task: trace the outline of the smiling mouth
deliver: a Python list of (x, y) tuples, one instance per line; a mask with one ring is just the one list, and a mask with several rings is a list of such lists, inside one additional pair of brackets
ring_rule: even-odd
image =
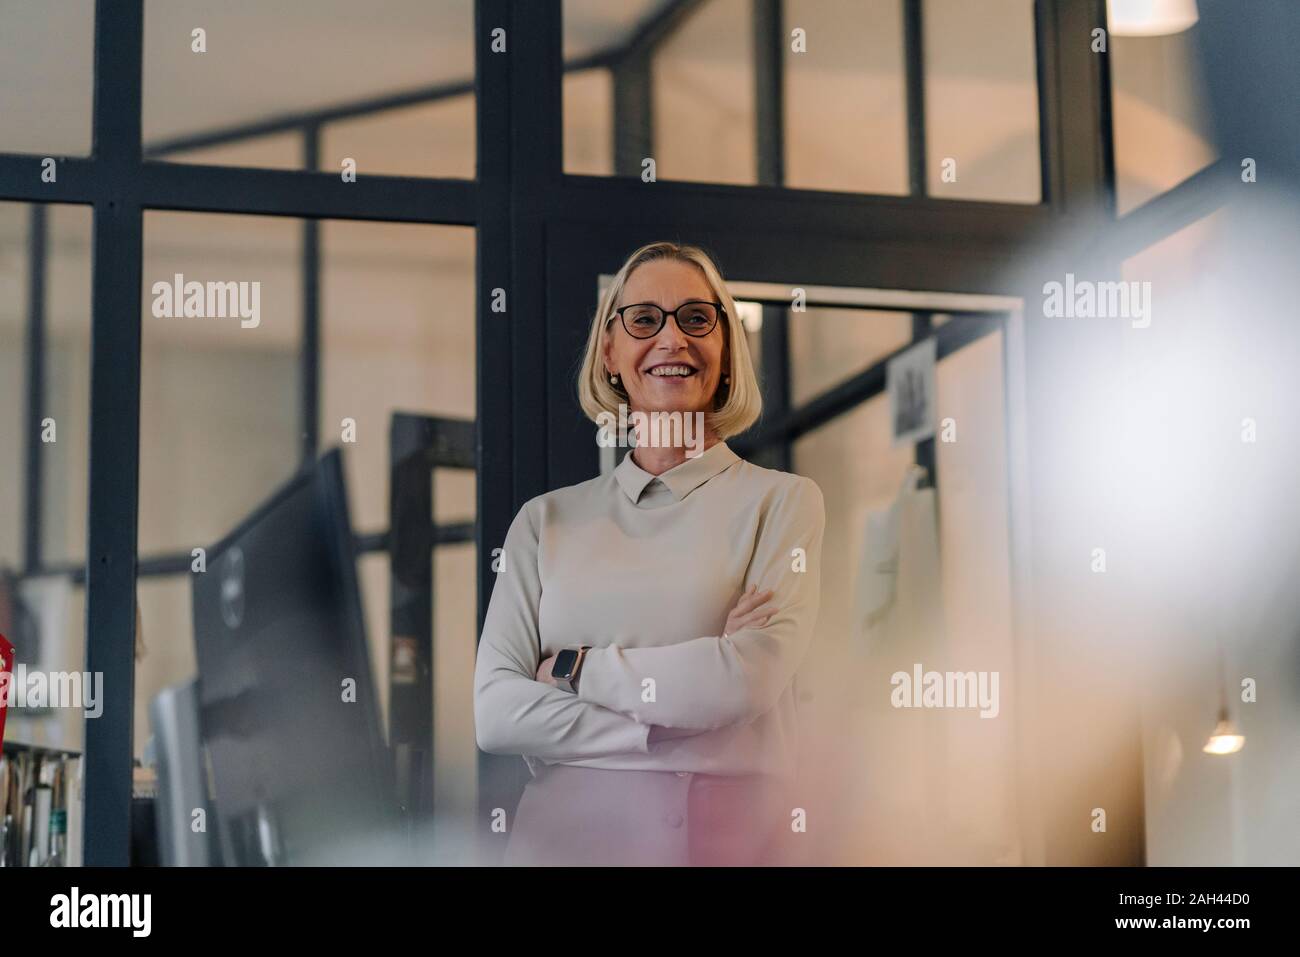
[(653, 367), (647, 372), (651, 377), (662, 378), (684, 378), (692, 376), (696, 374), (697, 370), (692, 367), (685, 365), (680, 365), (666, 364)]

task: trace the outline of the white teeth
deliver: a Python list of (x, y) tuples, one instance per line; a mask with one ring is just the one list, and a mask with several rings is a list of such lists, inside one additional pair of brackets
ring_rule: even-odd
[(652, 369), (650, 374), (657, 377), (676, 376), (688, 376), (693, 374), (695, 370), (687, 366), (660, 366)]

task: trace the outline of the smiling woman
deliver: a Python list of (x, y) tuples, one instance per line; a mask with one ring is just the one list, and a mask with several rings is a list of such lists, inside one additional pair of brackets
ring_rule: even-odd
[(697, 247), (657, 242), (633, 252), (608, 288), (592, 323), (579, 388), (583, 410), (595, 421), (629, 407), (637, 423), (656, 416), (702, 416), (704, 453), (690, 458), (680, 443), (651, 444), (638, 426), (636, 447), (611, 474), (536, 497), (525, 504), (510, 527), (479, 647), (475, 684), (476, 736), (481, 749), (522, 755), (534, 774), (520, 802), (506, 862), (524, 864), (757, 864), (781, 860), (783, 823), (793, 811), (796, 727), (794, 682), (813, 635), (820, 597), (820, 555), (825, 519), (821, 490), (807, 478), (757, 467), (735, 455), (725, 440), (750, 426), (760, 411), (758, 388), (735, 305), (710, 257)]
[[(710, 407), (708, 397), (718, 395), (719, 371), (723, 364), (721, 340), (711, 334), (717, 326), (723, 303), (706, 299), (681, 299), (673, 310), (652, 301), (634, 302), (617, 308), (607, 322), (603, 358), (612, 385), (626, 393), (633, 410), (631, 418), (643, 456), (650, 455), (650, 448), (673, 447), (677, 429), (684, 432), (683, 421), (695, 425), (694, 433), (702, 439), (708, 431), (704, 409)], [(646, 263), (624, 292), (625, 299), (653, 286), (689, 290), (705, 282), (697, 269), (681, 261), (659, 260)], [(607, 333), (619, 321), (626, 336), (611, 336)], [(619, 422), (626, 420), (627, 403), (620, 402)], [(703, 452), (703, 444), (691, 447), (690, 458)], [(730, 386), (730, 373), (722, 373), (722, 385)], [(597, 421), (607, 420), (613, 413), (602, 412)]]
[[(590, 332), (578, 387), (581, 407), (595, 421), (602, 412), (618, 414), (621, 408), (665, 412), (704, 412), (708, 427), (724, 438), (740, 433), (757, 419), (761, 411), (761, 398), (738, 308), (711, 258), (698, 247), (654, 242), (632, 254), (605, 291)], [(663, 373), (684, 367), (688, 372), (671, 379)]]

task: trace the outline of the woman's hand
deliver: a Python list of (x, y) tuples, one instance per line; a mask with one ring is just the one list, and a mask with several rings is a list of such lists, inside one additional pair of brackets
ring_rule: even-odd
[(749, 626), (762, 627), (776, 611), (775, 607), (762, 605), (774, 594), (771, 590), (759, 592), (756, 585), (752, 585), (742, 595), (737, 604), (729, 614), (725, 624), (723, 637), (727, 637)]
[(553, 655), (542, 660), (537, 671), (536, 680), (550, 685), (557, 686), (556, 682), (552, 676), (552, 668), (557, 656)]

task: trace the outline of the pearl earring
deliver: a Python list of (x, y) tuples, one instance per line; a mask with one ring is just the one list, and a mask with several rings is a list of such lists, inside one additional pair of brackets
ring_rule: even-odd
[(619, 382), (619, 378), (617, 374), (613, 374), (610, 378), (611, 384), (617, 386)]

